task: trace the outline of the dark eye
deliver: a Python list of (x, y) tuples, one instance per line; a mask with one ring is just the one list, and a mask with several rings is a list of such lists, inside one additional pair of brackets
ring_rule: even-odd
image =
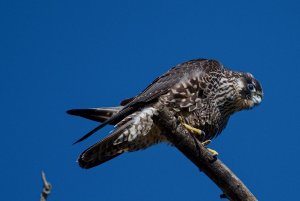
[(255, 88), (253, 84), (248, 84), (247, 86), (250, 91), (255, 91)]

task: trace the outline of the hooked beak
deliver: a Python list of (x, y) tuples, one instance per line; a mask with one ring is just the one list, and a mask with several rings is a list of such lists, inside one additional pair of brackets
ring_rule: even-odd
[(261, 92), (257, 92), (252, 96), (252, 100), (255, 106), (256, 105), (257, 105), (261, 103), (263, 97), (263, 93)]

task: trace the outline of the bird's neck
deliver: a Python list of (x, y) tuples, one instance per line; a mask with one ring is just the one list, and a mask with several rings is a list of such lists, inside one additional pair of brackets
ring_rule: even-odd
[(220, 87), (217, 93), (215, 100), (218, 107), (221, 113), (226, 116), (229, 116), (234, 113), (243, 109), (239, 107), (240, 103), (240, 98), (238, 90), (236, 86), (236, 81), (237, 73), (229, 70), (223, 72), (223, 75), (220, 80)]

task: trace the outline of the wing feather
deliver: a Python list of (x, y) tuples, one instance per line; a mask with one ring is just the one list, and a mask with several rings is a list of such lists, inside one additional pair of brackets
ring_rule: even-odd
[(122, 104), (126, 103), (121, 111), (115, 114), (98, 126), (78, 140), (74, 143), (77, 143), (87, 138), (103, 127), (112, 122), (117, 123), (127, 116), (138, 110), (146, 104), (157, 100), (157, 98), (166, 93), (187, 74), (191, 74), (192, 71), (198, 70), (207, 72), (212, 71), (223, 68), (221, 64), (214, 60), (200, 59), (192, 60), (178, 65), (172, 68), (167, 72), (161, 76), (157, 78), (143, 91), (137, 96), (132, 99), (126, 100)]

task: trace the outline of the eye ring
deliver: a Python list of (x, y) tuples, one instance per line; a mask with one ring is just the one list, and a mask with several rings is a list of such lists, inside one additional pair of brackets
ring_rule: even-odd
[(248, 90), (253, 92), (254, 90), (255, 92), (255, 88), (253, 84), (251, 83), (247, 85)]

